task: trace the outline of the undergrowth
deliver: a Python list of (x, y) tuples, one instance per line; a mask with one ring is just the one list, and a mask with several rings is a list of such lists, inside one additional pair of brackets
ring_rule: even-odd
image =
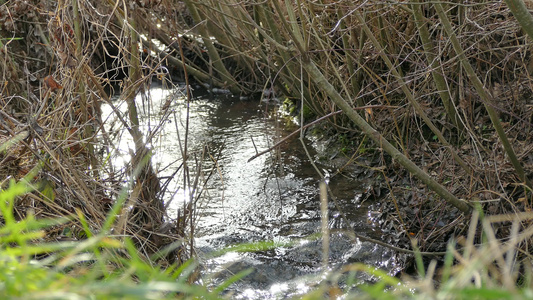
[[(0, 294), (2, 299), (186, 299), (191, 298), (218, 299), (225, 285), (209, 290), (203, 285), (193, 282), (197, 272), (197, 263), (191, 260), (181, 265), (176, 264), (163, 268), (141, 257), (131, 239), (104, 233), (92, 233), (84, 219), (80, 218), (85, 227), (87, 239), (75, 241), (64, 241), (42, 242), (45, 235), (45, 229), (68, 221), (68, 219), (38, 219), (29, 213), (24, 219), (17, 221), (15, 216), (13, 207), (18, 198), (32, 190), (31, 185), (22, 179), (20, 182), (11, 181), (9, 188), (0, 192), (0, 210), (2, 214), (0, 232)], [(231, 282), (243, 275), (239, 274), (227, 280)], [(111, 214), (106, 218), (111, 223), (114, 218)], [(117, 207), (122, 202), (117, 201)]]
[[(33, 185), (27, 181), (30, 175), (16, 183), (13, 179), (8, 188), (0, 191), (0, 211), (2, 215), (0, 231), (0, 295), (5, 299), (218, 299), (232, 295), (222, 295), (227, 287), (247, 274), (249, 270), (238, 274), (216, 287), (207, 288), (206, 282), (197, 276), (198, 264), (193, 259), (181, 265), (176, 264), (162, 268), (139, 256), (136, 247), (130, 239), (114, 236), (105, 231), (97, 233), (91, 231), (81, 216), (80, 220), (85, 226), (87, 240), (42, 242), (45, 233), (45, 229), (68, 221), (68, 219), (37, 219), (31, 213), (21, 220), (17, 220), (12, 207), (20, 196), (32, 191)], [(529, 299), (533, 297), (531, 264), (530, 260), (517, 261), (517, 248), (533, 234), (533, 227), (520, 227), (519, 223), (531, 218), (531, 214), (490, 216), (486, 217), (478, 210), (471, 215), (469, 235), (450, 242), (443, 259), (427, 261), (415, 253), (417, 276), (394, 277), (375, 267), (358, 263), (345, 266), (327, 275), (320, 285), (301, 297), (305, 299), (316, 299), (344, 297), (363, 299)], [(219, 254), (229, 251), (256, 251), (276, 247), (277, 243), (259, 242), (226, 249)], [(496, 238), (494, 230), (501, 222), (512, 222), (511, 235), (503, 242)], [(481, 230), (483, 243), (475, 245), (475, 234)], [(358, 274), (365, 274), (372, 279), (361, 283)], [(105, 221), (111, 225), (115, 218), (111, 212)], [(118, 201), (112, 211), (118, 210), (123, 201)]]

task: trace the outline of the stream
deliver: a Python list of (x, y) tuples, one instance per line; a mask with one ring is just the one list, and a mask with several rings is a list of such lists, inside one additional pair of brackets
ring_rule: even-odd
[[(342, 288), (343, 278), (331, 279), (341, 267), (351, 263), (360, 262), (381, 268), (393, 274), (399, 270), (394, 252), (376, 244), (354, 240), (345, 229), (349, 227), (359, 234), (378, 239), (383, 235), (377, 227), (372, 225), (367, 203), (363, 201), (368, 186), (358, 180), (348, 172), (329, 178), (329, 186), (337, 198), (338, 207), (330, 200), (329, 207), (330, 249), (327, 269), (322, 265), (322, 239), (309, 237), (321, 231), (320, 205), (318, 186), (320, 179), (298, 137), (292, 138), (278, 148), (249, 162), (248, 160), (257, 153), (265, 150), (298, 128), (286, 121), (276, 109), (276, 101), (265, 102), (260, 99), (245, 99), (222, 92), (210, 96), (202, 87), (194, 87), (193, 98), (188, 105), (182, 87), (172, 89), (159, 85), (153, 85), (149, 92), (136, 98), (144, 135), (152, 135), (153, 164), (158, 174), (169, 187), (165, 197), (169, 218), (175, 218), (179, 209), (192, 193), (203, 191), (198, 204), (198, 218), (195, 230), (195, 247), (202, 264), (205, 281), (214, 287), (238, 272), (251, 268), (251, 274), (230, 286), (227, 292), (233, 299), (280, 299), (301, 295), (311, 290), (325, 280), (336, 280)], [(131, 158), (130, 153), (133, 143), (127, 131), (123, 130), (109, 106), (103, 106), (103, 116), (117, 148), (113, 160), (115, 166), (124, 166)], [(324, 160), (320, 154), (328, 144), (317, 138), (303, 139), (310, 156), (321, 171), (335, 174), (337, 166), (334, 158)], [(188, 127), (187, 144), (191, 182), (197, 175), (202, 187), (195, 191), (183, 190), (183, 176), (176, 172), (182, 161), (186, 127)], [(234, 245), (271, 240), (279, 245), (270, 250), (255, 252), (228, 252), (220, 256), (212, 257), (214, 252)], [(126, 105), (117, 101), (116, 106), (121, 112), (126, 112)], [(359, 282), (372, 281), (372, 277), (358, 276)], [(342, 211), (350, 224), (341, 217)]]

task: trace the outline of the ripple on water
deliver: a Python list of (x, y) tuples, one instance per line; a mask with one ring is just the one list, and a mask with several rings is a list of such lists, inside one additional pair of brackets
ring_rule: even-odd
[[(142, 114), (143, 129), (145, 134), (156, 131), (152, 145), (154, 152), (153, 162), (160, 176), (171, 179), (169, 206), (169, 216), (175, 216), (176, 212), (194, 191), (188, 191), (181, 186), (182, 177), (171, 178), (177, 168), (182, 163), (181, 150), (184, 144), (187, 104), (189, 107), (189, 130), (188, 137), (189, 153), (198, 159), (203, 148), (208, 150), (203, 170), (216, 169), (202, 191), (206, 197), (197, 203), (200, 208), (196, 232), (196, 245), (205, 269), (205, 275), (215, 285), (242, 270), (253, 268), (252, 274), (237, 283), (228, 291), (237, 299), (256, 299), (281, 298), (305, 293), (318, 284), (323, 277), (321, 240), (308, 237), (320, 231), (320, 219), (317, 182), (319, 178), (310, 163), (299, 141), (295, 139), (282, 145), (280, 149), (247, 162), (258, 151), (263, 151), (291, 132), (284, 130), (284, 120), (263, 117), (260, 101), (243, 101), (225, 94), (212, 100), (198, 97), (188, 104), (180, 91), (153, 88), (149, 102), (139, 96), (136, 100)], [(336, 232), (331, 234), (330, 240), (329, 271), (338, 269), (347, 263), (362, 262), (391, 269), (393, 253), (374, 244), (352, 240), (348, 235)], [(343, 176), (332, 176), (330, 185), (339, 198), (343, 212), (348, 212), (349, 225), (341, 220), (339, 211), (331, 204), (330, 223), (332, 228), (356, 227), (359, 232), (372, 235), (374, 231), (367, 223), (367, 212), (364, 206), (354, 199), (361, 198), (363, 189), (358, 182)], [(280, 246), (268, 251), (252, 253), (239, 253), (231, 252), (215, 258), (210, 257), (210, 253), (236, 244), (269, 240), (280, 242)], [(117, 134), (116, 166), (127, 163), (132, 142), (128, 134)], [(114, 118), (110, 107), (103, 107), (105, 118)], [(161, 109), (170, 96), (172, 101), (166, 114)], [(125, 113), (125, 106), (117, 102), (117, 107)], [(312, 157), (316, 155), (315, 150), (309, 145)], [(324, 145), (315, 141), (315, 145)], [(327, 169), (332, 166), (320, 166)]]

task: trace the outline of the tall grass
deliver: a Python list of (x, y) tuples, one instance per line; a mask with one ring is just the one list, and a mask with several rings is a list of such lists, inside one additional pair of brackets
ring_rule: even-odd
[[(533, 295), (533, 275), (531, 262), (518, 260), (521, 249), (533, 233), (532, 225), (525, 227), (520, 226), (533, 218), (532, 214), (514, 215), (499, 215), (484, 217), (476, 210), (472, 216), (468, 235), (459, 237), (450, 241), (445, 254), (442, 260), (429, 260), (422, 257), (418, 251), (415, 255), (416, 267), (415, 275), (404, 274), (399, 277), (392, 276), (375, 267), (358, 263), (344, 266), (337, 272), (330, 273), (325, 281), (315, 290), (305, 295), (302, 299), (322, 299), (326, 297), (336, 297), (360, 299), (531, 299)], [(501, 223), (512, 221), (513, 230), (504, 243), (496, 237), (497, 228)], [(474, 243), (479, 233), (483, 234), (483, 243), (478, 244)], [(363, 273), (367, 277), (360, 277)], [(359, 278), (372, 278), (365, 280)]]
[[(246, 271), (235, 275), (215, 288), (208, 288), (198, 283), (197, 265), (193, 260), (181, 265), (171, 265), (164, 269), (139, 256), (138, 251), (130, 239), (122, 239), (103, 233), (92, 233), (80, 213), (80, 220), (86, 227), (87, 239), (80, 241), (62, 241), (42, 242), (47, 229), (65, 223), (69, 219), (38, 219), (30, 214), (19, 221), (14, 213), (14, 204), (22, 196), (34, 190), (27, 181), (11, 181), (9, 188), (0, 191), (0, 211), (2, 216), (0, 230), (0, 292), (3, 299), (223, 299), (223, 293), (228, 286), (246, 275)], [(375, 299), (530, 299), (533, 295), (531, 264), (517, 261), (519, 250), (533, 232), (533, 227), (519, 226), (533, 218), (532, 214), (512, 215), (502, 215), (486, 217), (475, 211), (471, 219), (469, 234), (450, 242), (442, 262), (424, 260), (421, 256), (416, 256), (417, 276), (394, 277), (372, 266), (361, 264), (346, 265), (337, 271), (329, 273), (324, 281), (305, 295), (299, 295), (303, 299), (344, 298)], [(253, 244), (236, 246), (220, 251), (219, 255), (229, 251), (254, 251), (270, 249), (279, 245), (275, 243), (260, 242)], [(495, 229), (500, 223), (511, 221), (513, 229), (505, 243), (496, 238)], [(477, 232), (483, 233), (483, 243), (475, 244)], [(361, 281), (361, 274), (366, 274), (370, 281)], [(114, 218), (110, 215), (105, 222), (113, 223)]]
[[(29, 183), (22, 180), (18, 182), (11, 181), (9, 188), (0, 191), (0, 211), (2, 215), (0, 229), (0, 294), (3, 299), (187, 299), (219, 299), (222, 289), (209, 290), (202, 285), (194, 283), (197, 273), (197, 263), (193, 261), (180, 265), (173, 265), (163, 268), (140, 256), (137, 248), (130, 239), (91, 231), (82, 214), (78, 213), (84, 226), (88, 238), (84, 240), (58, 241), (45, 242), (47, 229), (66, 223), (69, 218), (53, 219), (37, 219), (31, 213), (19, 221), (14, 213), (14, 206), (21, 196), (33, 191)], [(113, 224), (114, 216), (111, 212), (105, 222)], [(243, 274), (238, 274), (227, 281), (234, 282)], [(118, 201), (112, 212), (116, 212), (123, 201)], [(157, 252), (154, 256), (162, 255)]]
[[(20, 219), (32, 212), (37, 218), (68, 217), (69, 222), (61, 227), (47, 230), (46, 241), (62, 235), (63, 230), (68, 230), (73, 237), (81, 239), (87, 236), (78, 216), (82, 215), (91, 231), (99, 232), (105, 224), (106, 216), (119, 197), (123, 184), (136, 175), (136, 184), (132, 188), (128, 200), (132, 210), (122, 213), (116, 232), (130, 236), (144, 256), (149, 256), (165, 246), (181, 239), (188, 231), (189, 221), (194, 213), (193, 209), (182, 209), (181, 217), (187, 224), (177, 224), (176, 220), (166, 219), (163, 200), (166, 191), (150, 162), (152, 142), (157, 139), (161, 125), (144, 137), (139, 127), (139, 118), (134, 98), (150, 87), (155, 70), (162, 64), (153, 57), (143, 57), (141, 37), (143, 25), (137, 25), (138, 15), (122, 6), (114, 7), (115, 2), (99, 1), (92, 2), (74, 0), (61, 2), (37, 1), (30, 3), (23, 1), (10, 1), (0, 6), (0, 13), (7, 18), (1, 22), (0, 39), (1, 54), (0, 65), (1, 83), (0, 102), (0, 187), (4, 187), (10, 178), (20, 179), (37, 166), (41, 167), (36, 176), (40, 183), (34, 192), (25, 195), (15, 205), (16, 214)], [(131, 134), (134, 144), (128, 166), (110, 163), (117, 153), (129, 149), (118, 149), (111, 132), (109, 122), (112, 118), (102, 119), (102, 108), (105, 104), (111, 107), (119, 125), (113, 129)], [(186, 260), (193, 252), (182, 251), (169, 259)], [(46, 16), (33, 14), (37, 7), (47, 7), (51, 13)], [(121, 100), (111, 101), (116, 88), (122, 91)], [(129, 110), (125, 114), (117, 108), (125, 100)], [(26, 26), (36, 33), (27, 35), (19, 31)], [(171, 114), (166, 113), (158, 120), (162, 123), (168, 121)], [(107, 15), (112, 26), (104, 25), (102, 15)], [(38, 22), (32, 23), (26, 18), (36, 18)], [(27, 49), (24, 56), (19, 54), (22, 48)], [(141, 172), (133, 173), (140, 166), (144, 166)]]

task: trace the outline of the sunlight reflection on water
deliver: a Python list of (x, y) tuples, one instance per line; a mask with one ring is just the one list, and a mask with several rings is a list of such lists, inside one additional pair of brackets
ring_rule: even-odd
[[(318, 207), (317, 186), (319, 178), (310, 164), (297, 139), (282, 145), (279, 149), (248, 162), (250, 157), (274, 144), (276, 140), (288, 134), (284, 122), (276, 117), (265, 117), (263, 103), (255, 100), (245, 101), (230, 95), (221, 95), (211, 100), (206, 97), (194, 98), (189, 104), (183, 96), (183, 89), (167, 89), (160, 87), (152, 87), (147, 94), (135, 97), (145, 137), (152, 136), (151, 142), (147, 145), (153, 150), (152, 164), (163, 183), (169, 183), (164, 199), (168, 208), (167, 213), (170, 218), (176, 218), (178, 209), (199, 193), (203, 195), (197, 203), (200, 217), (196, 225), (196, 247), (200, 257), (208, 257), (211, 252), (236, 244), (263, 241), (296, 242), (290, 245), (256, 253), (241, 253), (231, 252), (216, 258), (205, 258), (203, 262), (207, 276), (213, 278), (213, 284), (219, 283), (229, 276), (247, 268), (253, 268), (254, 272), (250, 276), (235, 284), (231, 293), (238, 299), (284, 298), (288, 295), (296, 296), (308, 292), (322, 279), (321, 242), (305, 238), (320, 230), (320, 216)], [(351, 261), (362, 261), (390, 266), (392, 263), (382, 262), (384, 250), (370, 244), (350, 242), (346, 236), (332, 235), (331, 240), (332, 244), (330, 265), (333, 269)], [(116, 147), (111, 159), (113, 166), (124, 169), (130, 161), (133, 144), (131, 136), (123, 128), (110, 107), (105, 104), (102, 109), (106, 127), (111, 134)], [(187, 137), (188, 164), (191, 178), (200, 175), (200, 186), (193, 191), (183, 187), (183, 153)], [(358, 183), (339, 177), (330, 177), (330, 186), (345, 180), (342, 184), (348, 204), (362, 193)], [(373, 231), (366, 226), (367, 212), (353, 205), (343, 208), (352, 212), (351, 221), (362, 230)], [(121, 113), (127, 115), (127, 108), (124, 101), (116, 99), (114, 104)], [(338, 211), (332, 211), (330, 218), (340, 220)], [(187, 104), (189, 105), (188, 132), (186, 137)], [(371, 253), (361, 260), (360, 253)]]

